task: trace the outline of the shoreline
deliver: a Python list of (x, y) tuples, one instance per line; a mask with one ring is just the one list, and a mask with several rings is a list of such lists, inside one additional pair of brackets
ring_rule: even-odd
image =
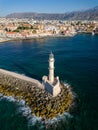
[(30, 40), (43, 38), (52, 37), (50, 38), (54, 37), (52, 38), (61, 37), (66, 37), (64, 38), (68, 37), (72, 37), (78, 34), (74, 34), (72, 35), (38, 35), (30, 37), (20, 38), (5, 38), (7, 37), (0, 39), (0, 43), (11, 41), (22, 40)]
[[(83, 33), (84, 34), (92, 34), (92, 32), (80, 32), (76, 33), (71, 35), (72, 34), (66, 35), (36, 35), (31, 37), (19, 38), (9, 38), (11, 37), (7, 38), (5, 37), (0, 39), (0, 43), (2, 43), (12, 41), (25, 40), (30, 40), (44, 38), (50, 38), (48, 37), (52, 38), (56, 38), (57, 36), (57, 38), (61, 37), (65, 38), (70, 37), (74, 37), (75, 35)], [(98, 33), (93, 34), (96, 35), (98, 35)]]
[(56, 97), (52, 97), (49, 93), (42, 89), (37, 86), (30, 87), (29, 84), (26, 83), (26, 81), (24, 85), (24, 81), (17, 80), (20, 79), (15, 77), (14, 78), (10, 75), (8, 75), (0, 73), (0, 93), (1, 93), (5, 96), (11, 96), (15, 98), (15, 99), (24, 100), (25, 100), (26, 104), (27, 105), (31, 108), (32, 114), (32, 115), (36, 115), (37, 117), (41, 117), (42, 119), (43, 120), (48, 119), (52, 119), (59, 115), (63, 115), (65, 112), (69, 112), (70, 110), (71, 105), (73, 104), (74, 98), (73, 92), (71, 91), (70, 87), (65, 86), (62, 82), (60, 86), (61, 88), (61, 92)]
[(9, 39), (3, 39), (1, 40), (0, 38), (0, 43), (7, 42), (11, 40)]
[(63, 120), (64, 122), (65, 118), (67, 118), (72, 119), (73, 117), (72, 113), (71, 115), (70, 112), (65, 112), (61, 115), (62, 114), (59, 114), (55, 117), (51, 119), (46, 119), (45, 117), (44, 121), (41, 117), (37, 117), (36, 115), (32, 115), (32, 112), (30, 107), (26, 104), (25, 100), (21, 99), (18, 99), (12, 96), (4, 96), (1, 92), (0, 95), (0, 100), (5, 99), (9, 102), (19, 103), (18, 104), (22, 106), (18, 108), (19, 112), (21, 112), (23, 116), (25, 116), (27, 119), (30, 126), (33, 126), (37, 124), (35, 123), (39, 123), (41, 125), (45, 124), (44, 125), (46, 129), (52, 128), (55, 124), (55, 128), (59, 126), (59, 123)]

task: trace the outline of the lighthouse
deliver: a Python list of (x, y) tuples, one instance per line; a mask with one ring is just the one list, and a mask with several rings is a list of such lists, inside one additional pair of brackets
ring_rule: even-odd
[(46, 91), (52, 95), (53, 95), (53, 97), (57, 96), (60, 92), (61, 91), (59, 77), (57, 76), (58, 77), (54, 77), (54, 71), (55, 67), (54, 69), (54, 63), (55, 61), (53, 53), (51, 52), (49, 56), (49, 76), (43, 76), (42, 79), (42, 83), (43, 87)]
[(49, 58), (49, 80), (52, 84), (54, 81), (54, 63), (55, 59), (54, 61), (54, 56), (52, 52), (51, 51)]

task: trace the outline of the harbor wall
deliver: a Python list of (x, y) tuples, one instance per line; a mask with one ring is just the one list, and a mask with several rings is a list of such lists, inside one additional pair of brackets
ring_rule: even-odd
[(37, 87), (43, 89), (43, 87), (40, 81), (36, 80), (37, 79), (30, 78), (26, 76), (22, 75), (12, 72), (2, 69), (0, 69), (0, 83), (1, 85), (5, 85), (15, 87), (18, 89), (20, 89), (22, 91), (26, 91), (26, 92), (31, 90), (35, 87)]

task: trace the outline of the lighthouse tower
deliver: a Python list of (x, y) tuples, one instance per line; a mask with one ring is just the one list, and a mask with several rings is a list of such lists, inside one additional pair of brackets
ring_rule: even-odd
[(54, 56), (52, 52), (51, 53), (49, 57), (49, 79), (50, 83), (53, 83), (54, 81)]
[(55, 59), (54, 61), (54, 56), (52, 52), (51, 52), (49, 56), (49, 76), (43, 76), (42, 79), (43, 83), (42, 81), (43, 87), (47, 92), (48, 92), (55, 97), (56, 96), (60, 93), (61, 90), (60, 85), (59, 77), (57, 76), (58, 77), (54, 77), (54, 63)]

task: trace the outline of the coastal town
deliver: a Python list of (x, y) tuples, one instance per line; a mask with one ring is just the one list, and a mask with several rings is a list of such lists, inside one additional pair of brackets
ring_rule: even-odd
[(98, 34), (98, 21), (86, 21), (88, 20), (82, 21), (72, 21), (54, 20), (37, 20), (25, 18), (26, 19), (10, 18), (0, 18), (0, 42), (9, 41), (9, 40), (24, 39), (28, 39), (44, 37), (50, 36), (59, 37), (73, 36), (77, 34), (78, 33), (91, 33), (92, 35), (97, 34)]

